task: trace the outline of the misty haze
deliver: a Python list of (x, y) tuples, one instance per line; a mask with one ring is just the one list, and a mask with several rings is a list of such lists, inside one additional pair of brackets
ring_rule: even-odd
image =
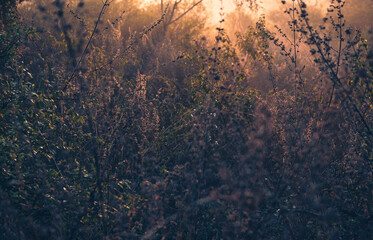
[(2, 0), (0, 4), (0, 240), (166, 240), (170, 239), (205, 240), (244, 240), (248, 239), (295, 240), (327, 239), (369, 240), (373, 234), (373, 0), (27, 0)]

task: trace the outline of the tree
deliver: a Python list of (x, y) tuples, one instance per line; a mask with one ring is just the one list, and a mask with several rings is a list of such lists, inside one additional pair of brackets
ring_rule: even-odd
[(165, 9), (164, 2), (164, 0), (161, 0), (161, 12), (166, 14), (165, 19), (163, 22), (164, 31), (166, 32), (168, 28), (171, 24), (175, 23), (185, 16), (186, 15), (196, 7), (201, 4), (204, 0), (193, 1), (190, 5), (187, 1), (184, 1), (187, 5), (184, 4), (184, 9), (180, 9), (183, 2), (183, 0), (176, 0), (166, 5), (168, 5), (168, 9)]

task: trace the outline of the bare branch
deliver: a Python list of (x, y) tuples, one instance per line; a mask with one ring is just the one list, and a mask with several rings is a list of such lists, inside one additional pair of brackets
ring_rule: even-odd
[(106, 7), (107, 5), (108, 7), (108, 0), (105, 0), (98, 17), (91, 35), (87, 43), (83, 52), (82, 53), (80, 58), (78, 62), (74, 68), (73, 71), (64, 87), (63, 91), (64, 89), (65, 91), (69, 83), (74, 76), (84, 57), (93, 38), (93, 37), (97, 30), (98, 25), (100, 21)]
[(204, 1), (205, 0), (201, 0), (199, 1), (194, 4), (187, 10), (174, 20), (172, 20), (169, 24), (169, 25), (174, 23), (179, 20), (183, 17), (189, 12), (192, 10), (198, 5)]

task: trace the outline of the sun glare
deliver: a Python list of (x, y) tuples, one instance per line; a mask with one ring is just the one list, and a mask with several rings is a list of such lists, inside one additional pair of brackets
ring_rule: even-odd
[[(221, 12), (225, 15), (233, 11), (236, 7), (236, 6), (233, 0), (204, 0), (203, 3), (209, 16), (209, 21), (212, 25), (218, 23), (221, 17)], [(256, 14), (267, 14), (268, 12), (280, 7), (282, 2), (278, 0), (259, 0), (260, 7)], [(311, 5), (322, 7), (326, 5), (328, 1), (324, 0), (306, 0), (305, 2)], [(143, 6), (147, 6), (147, 5), (161, 2), (161, 0), (143, 0)], [(169, 1), (165, 0), (164, 2), (166, 3)]]

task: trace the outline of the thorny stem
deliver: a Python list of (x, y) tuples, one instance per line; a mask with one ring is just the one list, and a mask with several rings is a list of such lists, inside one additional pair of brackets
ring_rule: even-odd
[[(294, 64), (295, 70), (294, 68), (295, 77), (295, 81), (296, 81), (297, 62), (297, 55), (296, 38), (296, 28), (295, 11), (295, 0), (293, 0), (293, 9), (292, 7), (293, 16), (292, 21), (293, 19), (293, 38), (294, 54)], [(297, 85), (296, 82), (295, 83), (295, 85)]]
[[(342, 36), (343, 38), (342, 31), (342, 20), (341, 13), (342, 15), (341, 8), (341, 3), (339, 3), (338, 16), (338, 21), (339, 39), (339, 48), (338, 52), (337, 65), (336, 73), (338, 76), (340, 65), (341, 54), (342, 48)], [(333, 86), (329, 101), (328, 106), (328, 108), (331, 104), (333, 97), (335, 88), (335, 84), (333, 82)]]

